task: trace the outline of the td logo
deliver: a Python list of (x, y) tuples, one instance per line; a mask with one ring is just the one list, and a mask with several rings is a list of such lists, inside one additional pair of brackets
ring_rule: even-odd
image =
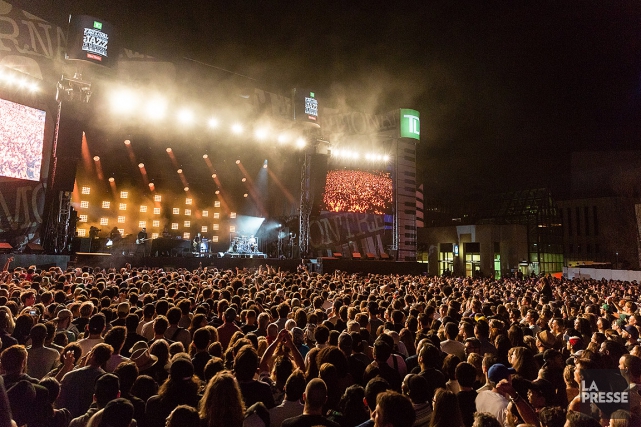
[(400, 109), (400, 136), (406, 138), (420, 139), (420, 114), (418, 111), (410, 109)]

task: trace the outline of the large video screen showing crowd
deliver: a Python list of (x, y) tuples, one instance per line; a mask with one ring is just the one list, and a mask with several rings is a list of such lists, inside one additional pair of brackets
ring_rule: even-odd
[(325, 190), (323, 196), (323, 209), (332, 212), (347, 212), (381, 214), (389, 213), (393, 198), (393, 189), (392, 180), (388, 173), (378, 172), (371, 172), (356, 170), (330, 170), (326, 177)]
[(0, 99), (0, 176), (27, 180), (40, 181), (46, 112), (9, 101)]

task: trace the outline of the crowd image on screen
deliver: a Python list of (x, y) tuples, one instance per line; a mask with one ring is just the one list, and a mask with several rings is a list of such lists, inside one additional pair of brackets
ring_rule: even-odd
[(356, 170), (334, 170), (327, 173), (323, 202), (326, 210), (332, 212), (348, 212), (382, 214), (387, 212), (392, 201), (393, 192), (392, 187), (392, 180), (387, 173), (374, 173)]
[[(637, 426), (641, 417), (641, 366), (639, 288), (636, 282), (541, 277), (483, 278), (310, 272), (303, 266), (291, 273), (265, 265), (256, 268), (228, 270), (206, 267), (193, 270), (134, 267), (111, 268), (83, 267), (57, 268), (13, 267), (9, 258), (0, 276), (0, 426), (239, 426), (321, 426), (540, 427)], [(585, 404), (585, 378), (595, 372), (610, 375), (599, 387), (622, 387), (626, 402)]]
[(29, 107), (4, 100), (0, 100), (0, 176), (39, 181), (43, 150), (43, 145), (45, 121), (45, 112)]

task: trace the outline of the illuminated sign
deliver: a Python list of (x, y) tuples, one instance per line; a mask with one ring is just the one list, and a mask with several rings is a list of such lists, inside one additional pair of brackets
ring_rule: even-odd
[(304, 101), (305, 99), (305, 114), (309, 117), (306, 117), (310, 120), (316, 121), (318, 118), (318, 101), (314, 97), (314, 92), (310, 92), (310, 96), (305, 96)]
[(69, 23), (69, 32), (67, 48), (66, 59), (72, 59), (83, 60), (107, 66), (112, 66), (115, 62), (117, 57), (117, 53), (114, 48), (113, 38), (114, 32), (112, 25), (108, 23), (89, 16), (79, 15), (70, 16)]
[(318, 126), (319, 114), (319, 104), (315, 92), (302, 89), (293, 89), (294, 119), (298, 122), (306, 122)]
[(400, 109), (400, 137), (405, 138), (410, 138), (420, 140), (420, 114), (418, 111), (409, 109)]

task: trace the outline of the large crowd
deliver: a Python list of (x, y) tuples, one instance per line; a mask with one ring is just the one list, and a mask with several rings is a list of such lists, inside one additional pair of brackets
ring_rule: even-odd
[(352, 170), (330, 170), (327, 174), (323, 197), (324, 209), (333, 212), (353, 212), (362, 213), (369, 212), (377, 214), (383, 214), (387, 212), (392, 202), (393, 189), (392, 180), (387, 173), (371, 173), (366, 171)]
[(641, 349), (639, 345), (639, 284), (615, 281), (569, 280), (549, 277), (495, 280), (467, 278), (334, 273), (282, 272), (267, 266), (249, 270), (220, 270), (213, 268), (163, 270), (126, 266), (121, 269), (12, 267), (10, 258), (0, 275), (0, 426), (105, 427), (241, 427), (358, 427), (561, 427), (636, 426), (641, 418)]
[(0, 139), (2, 143), (0, 147), (0, 176), (33, 180), (39, 180), (42, 155), (44, 134), (45, 116), (44, 112), (22, 105), (0, 99)]

